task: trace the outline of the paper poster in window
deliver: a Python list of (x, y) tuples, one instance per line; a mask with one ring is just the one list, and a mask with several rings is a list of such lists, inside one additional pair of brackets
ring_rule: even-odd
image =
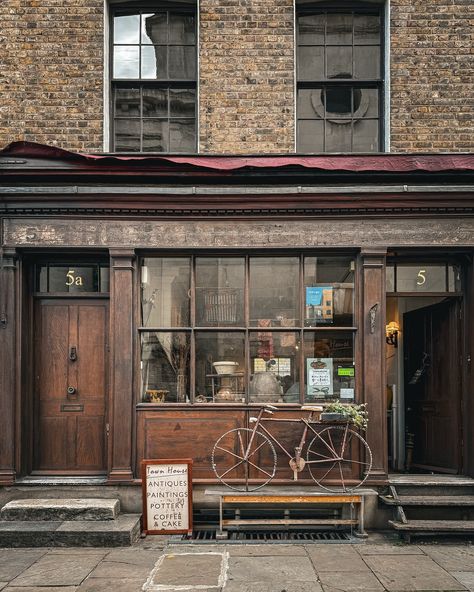
[(307, 358), (307, 395), (313, 398), (318, 398), (322, 399), (333, 395), (333, 358)]
[(306, 287), (306, 304), (305, 308), (306, 312), (306, 320), (311, 322), (311, 324), (327, 324), (333, 322), (333, 288), (330, 286), (319, 286), (315, 287)]

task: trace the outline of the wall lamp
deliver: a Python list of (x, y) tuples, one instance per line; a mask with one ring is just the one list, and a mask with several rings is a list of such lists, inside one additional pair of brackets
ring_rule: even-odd
[(398, 347), (398, 336), (400, 328), (397, 322), (391, 320), (386, 326), (386, 343), (395, 347)]

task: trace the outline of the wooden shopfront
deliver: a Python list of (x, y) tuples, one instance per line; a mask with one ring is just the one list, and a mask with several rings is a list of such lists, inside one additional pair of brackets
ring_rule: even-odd
[[(383, 485), (393, 456), (392, 423), (388, 423), (386, 326), (394, 307), (392, 300), (412, 297), (411, 291), (391, 286), (393, 271), (400, 281), (411, 264), (415, 282), (420, 271), (444, 269), (446, 283), (422, 294), (453, 311), (439, 331), (450, 344), (435, 354), (446, 370), (437, 374), (439, 381), (447, 374), (456, 385), (455, 441), (464, 441), (463, 450), (456, 450), (455, 472), (474, 475), (473, 418), (471, 367), (474, 226), (474, 158), (385, 156), (366, 157), (249, 157), (159, 157), (139, 158), (89, 157), (21, 143), (10, 147), (0, 155), (2, 208), (2, 279), (0, 336), (2, 375), (0, 481), (7, 485), (26, 475), (104, 475), (109, 483), (139, 483), (139, 462), (144, 458), (193, 458), (193, 480), (196, 485), (216, 482), (210, 459), (213, 443), (224, 431), (245, 424), (263, 402), (278, 406), (286, 417), (296, 417), (304, 403), (367, 402), (370, 420), (367, 436), (374, 457), (368, 484)], [(409, 324), (406, 348), (413, 347), (413, 372), (426, 344), (416, 345), (416, 327), (428, 321), (415, 320)], [(287, 462), (282, 459), (275, 483), (291, 483)], [(458, 365), (450, 375), (453, 362), (446, 354), (455, 351)], [(303, 472), (299, 484), (312, 483)], [(405, 313), (424, 308), (410, 304)], [(287, 431), (288, 445), (296, 435)]]

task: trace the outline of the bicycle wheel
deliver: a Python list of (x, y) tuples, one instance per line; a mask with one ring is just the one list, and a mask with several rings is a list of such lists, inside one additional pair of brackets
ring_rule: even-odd
[[(268, 483), (275, 476), (277, 457), (273, 443), (263, 434), (256, 431), (249, 451), (247, 447), (253, 430), (246, 428), (236, 428), (225, 433), (216, 441), (212, 453), (212, 467), (219, 481), (231, 489), (238, 491), (256, 491)], [(249, 479), (258, 480), (257, 484), (249, 483)]]
[(308, 446), (307, 453), (307, 465), (312, 478), (322, 488), (331, 492), (351, 492), (362, 485), (366, 480), (372, 465), (372, 453), (366, 441), (355, 431), (344, 425), (328, 426), (317, 433)]

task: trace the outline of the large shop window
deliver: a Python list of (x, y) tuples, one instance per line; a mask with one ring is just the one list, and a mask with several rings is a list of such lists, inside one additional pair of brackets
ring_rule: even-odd
[(127, 9), (114, 7), (112, 22), (112, 41), (111, 56), (112, 85), (113, 151), (118, 152), (196, 152), (196, 80), (197, 76), (195, 8), (184, 3), (177, 9)]
[(139, 330), (141, 351), (142, 401), (161, 403), (300, 403), (340, 399), (352, 402), (355, 396), (354, 338), (356, 330), (354, 314), (354, 259), (349, 256), (243, 256), (223, 256), (145, 257), (141, 264), (141, 326)]
[(361, 5), (357, 8), (325, 8), (300, 5), (297, 16), (297, 151), (307, 153), (338, 152), (379, 152), (382, 144), (381, 129), (383, 70), (382, 33), (382, 9), (374, 4), (367, 6)]

